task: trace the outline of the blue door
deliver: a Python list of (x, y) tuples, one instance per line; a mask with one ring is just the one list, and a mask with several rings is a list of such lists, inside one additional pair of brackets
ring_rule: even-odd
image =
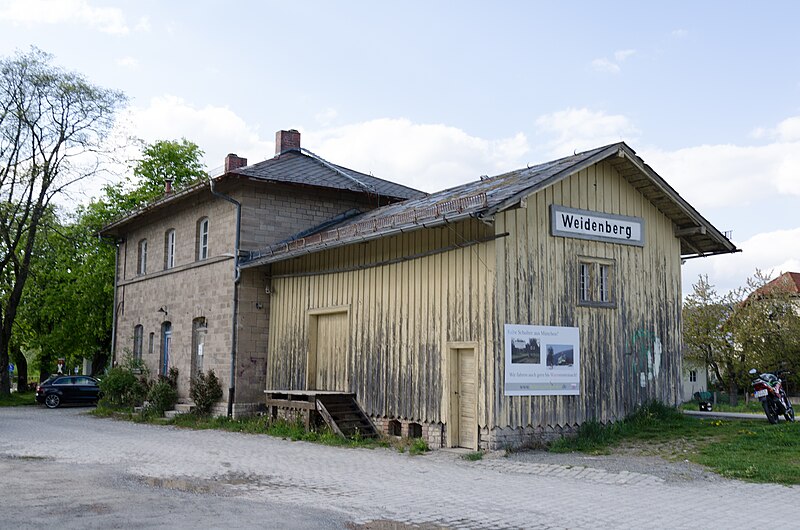
[(167, 376), (169, 369), (169, 359), (171, 343), (171, 322), (166, 322), (162, 324), (162, 351), (160, 371), (161, 375)]

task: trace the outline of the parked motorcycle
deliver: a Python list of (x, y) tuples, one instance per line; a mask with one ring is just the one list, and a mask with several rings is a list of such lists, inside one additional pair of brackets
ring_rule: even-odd
[(787, 421), (794, 421), (795, 415), (792, 405), (784, 389), (784, 384), (780, 376), (787, 373), (786, 371), (777, 371), (775, 374), (771, 373), (762, 373), (758, 376), (756, 369), (750, 369), (749, 374), (756, 376), (752, 383), (754, 391), (754, 397), (760, 400), (764, 409), (767, 418), (771, 424), (777, 424), (779, 415), (783, 415)]

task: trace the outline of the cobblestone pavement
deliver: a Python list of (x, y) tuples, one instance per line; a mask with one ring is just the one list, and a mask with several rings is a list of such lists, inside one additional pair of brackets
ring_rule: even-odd
[[(299, 527), (365, 525), (377, 528), (400, 528), (406, 526), (470, 528), (743, 528), (772, 505), (782, 521), (800, 521), (800, 488), (746, 483), (731, 480), (674, 482), (646, 473), (604, 470), (600, 467), (537, 462), (534, 457), (511, 459), (497, 453), (475, 462), (464, 461), (456, 451), (436, 451), (417, 458), (390, 450), (336, 448), (263, 436), (213, 431), (194, 431), (94, 418), (85, 414), (86, 409), (48, 409), (27, 407), (0, 409), (0, 478), (6, 484), (11, 463), (27, 462), (38, 473), (35, 463), (45, 461), (53, 468), (73, 464), (104, 473), (108, 495), (132, 495), (146, 507), (149, 498), (172, 489), (186, 494), (188, 500), (176, 500), (201, 506), (224, 499), (218, 510), (234, 510), (232, 523), (219, 514), (219, 527), (246, 527), (260, 518), (254, 505), (279, 510)], [(114, 509), (110, 502), (88, 510), (82, 521), (84, 526), (99, 526), (104, 513)], [(197, 527), (191, 517), (174, 521), (170, 526)], [(279, 527), (274, 519), (261, 518), (261, 527)], [(202, 527), (217, 526), (216, 519), (203, 519)], [(158, 526), (155, 521), (142, 519), (137, 526)], [(317, 509), (320, 519), (302, 519)], [(134, 488), (119, 486), (124, 481), (138, 485)], [(78, 477), (73, 487), (81, 488)]]

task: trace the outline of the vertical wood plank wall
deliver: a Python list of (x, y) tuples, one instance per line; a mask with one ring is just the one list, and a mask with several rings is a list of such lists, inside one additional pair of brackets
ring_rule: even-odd
[[(308, 310), (348, 306), (350, 339), (347, 389), (355, 393), (368, 414), (425, 422), (446, 422), (447, 413), (444, 395), (447, 371), (446, 360), (447, 343), (479, 340), (482, 345), (476, 353), (479, 366), (478, 381), (485, 381), (481, 374), (494, 362), (485, 358), (486, 345), (492, 344), (492, 285), (495, 274), (494, 242), (487, 242), (398, 263), (345, 272), (296, 276), (291, 274), (341, 269), (418, 254), (493, 236), (494, 228), (476, 220), (468, 220), (443, 227), (421, 230), (322, 252), (272, 265), (271, 302), (267, 387), (277, 389), (304, 389), (309, 335)], [(488, 420), (485, 407), (479, 406), (480, 424), (486, 425)], [(481, 383), (478, 393), (485, 396), (488, 390)]]
[[(486, 429), (577, 425), (590, 418), (605, 421), (621, 418), (638, 404), (653, 398), (674, 404), (679, 400), (681, 279), (679, 241), (674, 237), (672, 223), (606, 163), (597, 164), (528, 197), (525, 206), (496, 214), (494, 228), (475, 220), (383, 238), (273, 264), (272, 268), (267, 388), (304, 390), (308, 345), (308, 310), (349, 305), (350, 346), (347, 384), (369, 414), (423, 422), (447, 422), (447, 343), (463, 341), (477, 341), (478, 424)], [(581, 349), (581, 394), (577, 396), (504, 396), (503, 323), (580, 327)], [(640, 247), (550, 236), (550, 203), (569, 207), (644, 218), (645, 246)], [(578, 255), (615, 260), (615, 308), (578, 307)], [(379, 262), (509, 232), (509, 237), (400, 263), (347, 272), (306, 275), (301, 274)], [(661, 345), (661, 359), (656, 359), (655, 342)]]
[[(497, 298), (498, 330), (495, 345), (497, 363), (488, 383), (494, 394), (489, 409), (495, 427), (558, 426), (575, 425), (592, 418), (603, 422), (621, 418), (642, 402), (653, 399), (673, 404), (679, 401), (681, 276), (679, 240), (674, 236), (672, 223), (613, 169), (610, 164), (600, 163), (528, 197), (527, 206), (497, 214), (496, 233), (509, 232), (509, 237), (497, 240)], [(580, 331), (581, 392), (579, 396), (503, 396), (503, 362), (502, 323), (510, 323), (578, 327)], [(575, 208), (644, 218), (646, 244), (642, 247), (551, 236), (549, 205), (553, 203)], [(617, 303), (615, 308), (578, 306), (578, 256), (611, 259), (615, 264), (614, 293)], [(660, 343), (661, 355), (658, 360), (656, 342)], [(645, 385), (641, 385), (641, 373), (645, 373)]]

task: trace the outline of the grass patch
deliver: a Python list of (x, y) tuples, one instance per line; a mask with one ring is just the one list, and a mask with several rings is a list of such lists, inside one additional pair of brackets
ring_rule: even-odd
[[(731, 406), (728, 401), (720, 402), (713, 406), (713, 410), (719, 412), (755, 413), (763, 414), (763, 408), (760, 401), (751, 399), (747, 404), (742, 397), (737, 406)], [(681, 410), (690, 410), (695, 411), (699, 410), (699, 402), (693, 400), (682, 404), (680, 407)]]
[(25, 392), (13, 392), (8, 395), (4, 395), (0, 394), (0, 407), (28, 406), (37, 404), (35, 398), (35, 391), (29, 391)]
[(607, 454), (622, 443), (637, 442), (661, 448), (659, 452), (664, 456), (670, 456), (669, 451), (664, 455), (663, 447), (688, 446), (693, 450), (679, 454), (684, 458), (703, 465), (724, 476), (755, 482), (790, 484), (800, 484), (800, 423), (781, 422), (777, 425), (770, 425), (765, 418), (763, 422), (755, 420), (726, 420), (699, 418), (684, 415), (675, 409), (656, 403), (651, 403), (640, 408), (625, 420), (604, 426), (596, 422), (588, 422), (580, 427), (576, 437), (557, 440), (548, 448), (555, 452), (577, 451), (594, 454)]
[(469, 461), (478, 461), (483, 459), (484, 453), (481, 451), (474, 451), (476, 452), (471, 452), (466, 454), (462, 456), (463, 459)]
[(223, 416), (203, 416), (192, 413), (180, 414), (170, 419), (135, 412), (130, 408), (118, 408), (110, 407), (102, 404), (90, 413), (99, 417), (109, 417), (141, 423), (145, 423), (161, 425), (172, 425), (177, 427), (198, 430), (204, 430), (211, 429), (250, 434), (264, 434), (294, 441), (307, 441), (331, 446), (368, 448), (383, 447), (388, 447), (389, 443), (382, 439), (376, 439), (364, 438), (357, 435), (349, 438), (342, 438), (331, 431), (328, 427), (307, 431), (302, 422), (293, 422), (281, 419), (275, 420), (257, 416), (238, 419), (233, 419)]

